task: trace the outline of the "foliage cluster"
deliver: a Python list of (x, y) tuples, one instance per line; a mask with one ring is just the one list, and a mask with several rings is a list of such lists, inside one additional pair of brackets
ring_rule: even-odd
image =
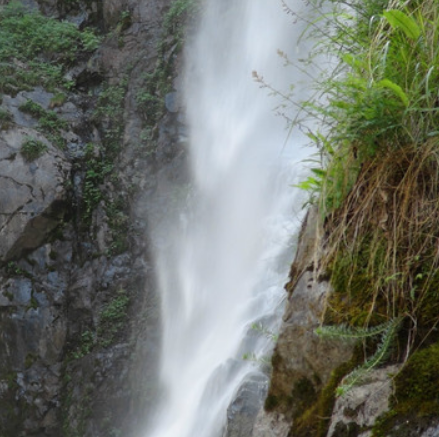
[(112, 233), (112, 242), (109, 250), (110, 254), (118, 254), (126, 250), (127, 244), (128, 217), (125, 213), (127, 200), (119, 196), (111, 198), (105, 194), (102, 188), (103, 184), (110, 176), (113, 184), (118, 185), (118, 179), (113, 173), (115, 161), (121, 149), (123, 139), (124, 127), (123, 123), (125, 107), (124, 102), (128, 83), (125, 77), (118, 84), (110, 85), (109, 83), (105, 84), (99, 96), (93, 116), (94, 120), (99, 123), (102, 133), (103, 147), (98, 149), (92, 144), (88, 145), (84, 159), (86, 164), (86, 169), (83, 192), (83, 204), (84, 208), (82, 218), (84, 225), (90, 225), (93, 211), (98, 204), (103, 200), (107, 214), (109, 226)]
[[(121, 196), (116, 196), (112, 198), (105, 194), (103, 187), (105, 180), (112, 175), (114, 167), (114, 158), (110, 159), (110, 156), (106, 154), (99, 149), (95, 150), (95, 146), (89, 143), (85, 156), (86, 164), (86, 168), (83, 187), (82, 200), (83, 209), (81, 217), (82, 223), (86, 228), (91, 224), (93, 212), (100, 202), (103, 202), (107, 215), (112, 241), (108, 251), (108, 255), (116, 255), (124, 252), (127, 248), (128, 217), (125, 212), (126, 208), (126, 199)], [(117, 183), (117, 179), (113, 178), (114, 182)]]
[(88, 225), (90, 224), (93, 211), (100, 201), (104, 199), (104, 195), (102, 191), (101, 186), (105, 178), (113, 169), (113, 163), (108, 159), (103, 159), (102, 156), (95, 156), (94, 144), (88, 144), (85, 156), (87, 167), (84, 180), (83, 189), (83, 197), (84, 209), (82, 215), (82, 220)]
[[(425, 0), (410, 2), (379, 0), (368, 2), (353, 0), (346, 2), (325, 2), (326, 11), (316, 20), (310, 21), (308, 31), (319, 39), (315, 54), (321, 57), (329, 53), (331, 72), (318, 82), (319, 96), (301, 104), (303, 118), (294, 120), (301, 125), (310, 116), (315, 127), (308, 130), (308, 136), (319, 149), (318, 160), (321, 166), (313, 169), (312, 175), (298, 186), (309, 191), (313, 202), (318, 204), (325, 232), (322, 268), (329, 274), (333, 291), (328, 298), (324, 324), (336, 326), (335, 331), (356, 332), (361, 329), (371, 332), (381, 326), (389, 327), (361, 366), (345, 377), (339, 390), (343, 391), (390, 356), (394, 360), (406, 360), (416, 347), (435, 341), (439, 315), (439, 231), (435, 225), (439, 218), (439, 50), (439, 0)], [(395, 404), (409, 406), (408, 397), (411, 392), (420, 403), (419, 388), (425, 385), (416, 378), (434, 381), (437, 366), (428, 364), (421, 368), (415, 353), (396, 380)], [(436, 394), (429, 398), (437, 408)], [(426, 412), (430, 408), (426, 403), (423, 408)], [(400, 346), (391, 350), (392, 343)]]
[(13, 121), (13, 117), (11, 113), (4, 109), (0, 108), (0, 130), (6, 130), (9, 126), (12, 121)]
[(72, 84), (63, 78), (63, 70), (72, 63), (79, 56), (95, 49), (99, 43), (99, 38), (87, 29), (81, 31), (73, 24), (46, 17), (35, 11), (28, 11), (19, 1), (13, 1), (0, 8), (0, 92), (14, 95), (21, 90), (30, 90), (35, 86), (40, 85), (50, 90), (60, 86), (68, 87)]
[(31, 162), (35, 160), (44, 154), (48, 149), (47, 145), (43, 143), (43, 142), (31, 137), (27, 137), (23, 144), (22, 144), (20, 152), (24, 158), (27, 162)]
[(317, 55), (330, 51), (330, 64), (335, 67), (329, 76), (319, 81), (319, 88), (325, 97), (304, 102), (301, 109), (315, 120), (318, 127), (307, 134), (319, 149), (322, 167), (314, 169), (313, 175), (300, 186), (311, 191), (319, 205), (327, 236), (323, 264), (330, 275), (334, 292), (329, 296), (325, 323), (358, 327), (368, 327), (403, 319), (401, 336), (406, 340), (406, 351), (400, 350), (405, 357), (417, 342), (434, 330), (439, 321), (439, 232), (433, 224), (439, 219), (439, 107), (438, 103), (439, 73), (439, 4), (437, 0), (426, 0), (408, 3), (397, 0), (364, 2), (355, 1), (331, 4), (334, 10), (309, 24), (309, 31), (320, 35)]
[(93, 120), (99, 121), (103, 135), (103, 141), (105, 149), (105, 154), (104, 159), (107, 161), (114, 161), (121, 148), (123, 137), (123, 119), (125, 107), (124, 102), (128, 84), (127, 78), (123, 77), (117, 84), (105, 84), (99, 96), (95, 110), (93, 114)]
[(130, 302), (130, 298), (126, 290), (120, 289), (112, 300), (105, 305), (99, 315), (100, 318), (98, 327), (96, 331), (88, 329), (83, 331), (76, 346), (70, 355), (70, 359), (79, 359), (87, 355), (97, 346), (106, 348), (114, 342), (125, 325), (127, 317), (127, 313)]
[(199, 8), (200, 0), (175, 0), (164, 17), (161, 37), (157, 47), (157, 52), (158, 56), (156, 65), (153, 71), (144, 75), (144, 83), (137, 95), (137, 104), (145, 119), (144, 124), (145, 124), (141, 141), (147, 143), (150, 149), (155, 150), (156, 132), (154, 128), (159, 119), (163, 116), (165, 108), (164, 103), (164, 99), (166, 94), (172, 91), (172, 82), (174, 75), (176, 56), (180, 53), (188, 27), (197, 14)]
[(100, 324), (98, 330), (98, 335), (100, 339), (100, 344), (104, 347), (106, 347), (113, 343), (116, 337), (123, 327), (126, 322), (128, 306), (130, 302), (130, 298), (125, 290), (121, 288), (118, 292), (117, 296), (110, 301), (103, 310), (100, 315)]
[(54, 144), (62, 150), (65, 146), (65, 140), (62, 135), (62, 131), (68, 129), (68, 123), (64, 120), (58, 117), (57, 113), (52, 110), (46, 110), (37, 103), (30, 99), (29, 99), (24, 103), (19, 106), (19, 110), (30, 115), (34, 118), (38, 120), (38, 129)]
[(439, 408), (439, 343), (433, 343), (427, 347), (416, 351), (412, 354), (403, 368), (394, 378), (394, 392), (391, 398), (390, 409), (379, 417), (373, 428), (373, 437), (403, 437), (413, 435), (413, 429), (417, 430), (428, 425), (430, 421), (434, 424)]

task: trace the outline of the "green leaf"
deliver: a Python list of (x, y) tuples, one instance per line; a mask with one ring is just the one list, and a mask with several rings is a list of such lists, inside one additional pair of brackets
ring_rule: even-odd
[(343, 63), (344, 62), (354, 69), (358, 71), (361, 71), (364, 67), (364, 62), (362, 62), (356, 57), (349, 53), (347, 53), (342, 56)]
[(320, 188), (322, 184), (322, 182), (312, 177), (308, 177), (306, 180), (301, 182), (297, 184), (291, 185), (294, 187), (307, 191), (318, 188)]
[(311, 171), (317, 176), (321, 178), (323, 178), (325, 177), (327, 173), (326, 170), (324, 170), (320, 168), (311, 168)]
[(407, 95), (400, 86), (396, 84), (388, 79), (383, 79), (376, 84), (377, 87), (381, 88), (385, 88), (389, 89), (394, 92), (394, 94), (398, 97), (399, 97), (406, 107), (408, 106), (409, 102)]
[(404, 32), (406, 36), (412, 40), (417, 40), (421, 34), (421, 30), (418, 25), (414, 19), (403, 12), (395, 9), (390, 10), (382, 12), (384, 16), (392, 27), (394, 29), (400, 29)]

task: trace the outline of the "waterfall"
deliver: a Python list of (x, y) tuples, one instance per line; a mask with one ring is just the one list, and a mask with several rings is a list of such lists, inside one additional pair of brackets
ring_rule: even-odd
[(276, 88), (286, 93), (293, 82), (299, 88), (306, 88), (305, 78), (284, 67), (277, 49), (287, 52), (294, 61), (300, 54), (296, 42), (301, 31), (283, 11), (281, 2), (276, 0), (205, 0), (197, 32), (186, 49), (184, 97), (189, 134), (191, 179), (185, 205), (175, 219), (167, 222), (163, 233), (169, 241), (156, 249), (156, 267), (162, 307), (162, 352), (159, 377), (163, 394), (158, 404), (154, 423), (146, 433), (146, 437), (219, 437), (225, 424), (227, 407), (245, 375), (255, 369), (256, 364), (242, 359), (243, 351), (259, 357), (271, 352), (272, 342), (263, 336), (246, 342), (252, 323), (263, 320), (266, 329), (275, 329), (284, 293), (283, 288), (293, 256), (292, 237), (297, 231), (301, 203), (293, 186), (301, 167), (297, 164), (310, 152), (303, 147), (304, 137), (296, 134), (288, 135), (285, 120), (275, 114), (274, 107), (281, 102), (259, 86), (251, 76), (254, 69)]

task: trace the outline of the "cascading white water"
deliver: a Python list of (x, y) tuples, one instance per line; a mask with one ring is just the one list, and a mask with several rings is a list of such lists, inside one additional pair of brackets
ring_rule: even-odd
[[(216, 437), (220, 435), (225, 422), (227, 407), (241, 381), (254, 365), (241, 359), (243, 349), (242, 342), (252, 322), (275, 313), (284, 294), (282, 287), (287, 278), (288, 263), (281, 261), (283, 252), (289, 248), (289, 263), (292, 258), (291, 237), (298, 225), (293, 206), (299, 210), (291, 184), (299, 169), (293, 165), (304, 157), (303, 138), (290, 137), (288, 143), (284, 120), (272, 111), (276, 103), (252, 78), (253, 69), (264, 76), (265, 80), (280, 90), (286, 89), (294, 81), (300, 88), (302, 77), (287, 77), (292, 71), (284, 68), (276, 50), (288, 51), (293, 59), (298, 56), (296, 41), (301, 30), (283, 12), (281, 3), (276, 0), (206, 0), (197, 33), (186, 51), (185, 96), (192, 176), (190, 205), (175, 222), (167, 223), (165, 233), (170, 242), (157, 249), (157, 274), (162, 302), (163, 337), (160, 377), (164, 397), (157, 409), (155, 422), (146, 433), (147, 437)], [(266, 341), (257, 341), (248, 352), (259, 356), (271, 347)]]

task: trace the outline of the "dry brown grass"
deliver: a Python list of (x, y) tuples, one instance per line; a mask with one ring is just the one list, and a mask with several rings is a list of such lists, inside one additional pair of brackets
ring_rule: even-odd
[(439, 319), (439, 140), (429, 140), (422, 148), (411, 145), (383, 153), (378, 153), (374, 159), (364, 163), (354, 187), (347, 196), (342, 206), (328, 217), (326, 224), (327, 237), (324, 263), (331, 273), (334, 292), (328, 303), (328, 315), (332, 322), (366, 326), (402, 316), (409, 318), (412, 336), (419, 327), (429, 330), (436, 325)]

